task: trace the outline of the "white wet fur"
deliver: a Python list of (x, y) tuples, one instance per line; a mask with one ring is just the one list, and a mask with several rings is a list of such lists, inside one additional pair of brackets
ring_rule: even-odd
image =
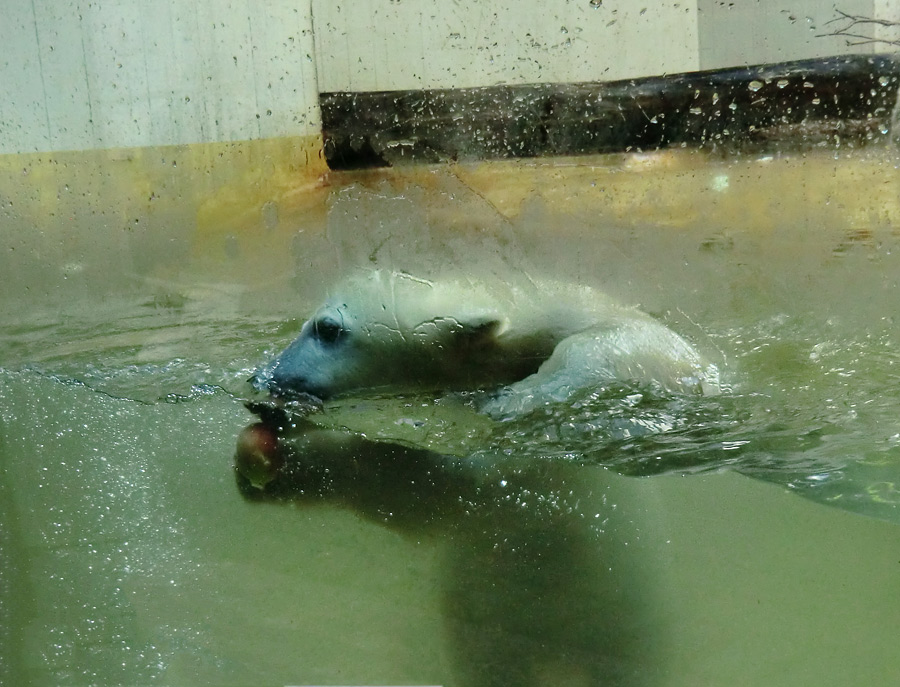
[[(678, 334), (637, 309), (620, 306), (590, 287), (555, 281), (536, 282), (524, 277), (519, 284), (461, 278), (432, 281), (401, 272), (378, 270), (355, 275), (342, 284), (303, 328), (300, 336), (261, 374), (285, 390), (329, 396), (355, 390), (381, 387), (469, 389), (503, 387), (482, 409), (498, 419), (521, 415), (549, 402), (562, 402), (583, 389), (615, 381), (653, 382), (672, 392), (718, 393), (718, 373)], [(325, 341), (315, 333), (327, 321), (339, 323), (342, 331), (335, 341)]]

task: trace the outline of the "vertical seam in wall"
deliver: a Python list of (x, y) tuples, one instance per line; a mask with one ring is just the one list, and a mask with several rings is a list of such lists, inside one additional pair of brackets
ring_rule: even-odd
[[(342, 52), (346, 66), (347, 82), (349, 91), (355, 91), (354, 82), (356, 80), (356, 87), (359, 88), (359, 77), (351, 60), (350, 39), (350, 34), (349, 27), (345, 24), (342, 35), (343, 41), (343, 48)], [(368, 6), (368, 15), (371, 15), (371, 1)], [(342, 5), (338, 4), (338, 10), (340, 13)]]
[(96, 133), (95, 124), (93, 118), (93, 111), (90, 82), (91, 76), (87, 63), (86, 53), (84, 37), (85, 35), (83, 17), (81, 13), (78, 14), (79, 22), (79, 34), (82, 51), (82, 65), (84, 69), (85, 88), (86, 92), (89, 116), (88, 123), (90, 127), (90, 140), (93, 147), (99, 142)]
[(147, 41), (143, 11), (139, 7), (138, 14), (138, 19), (140, 39), (142, 49), (143, 63), (145, 79), (145, 91), (146, 103), (147, 123), (149, 130), (143, 137), (138, 136), (140, 141), (142, 138), (142, 145), (153, 145), (156, 143), (155, 136), (155, 119), (152, 111), (151, 92), (148, 61), (147, 57), (149, 51)]
[[(207, 78), (211, 71), (210, 58), (215, 46), (210, 43), (211, 39), (200, 31), (200, 21), (199, 8), (202, 3), (188, 3), (192, 10), (193, 20), (193, 27), (197, 39), (189, 44), (191, 49), (196, 52), (196, 60), (199, 67), (199, 81), (196, 85), (197, 92), (196, 97), (200, 105), (196, 110), (195, 121), (199, 139), (206, 143), (219, 141), (218, 135), (214, 139), (212, 133), (217, 131), (214, 126), (210, 126), (209, 117), (209, 89)], [(175, 5), (179, 4), (178, 0), (170, 0), (170, 9)], [(197, 42), (207, 40), (206, 46), (201, 45), (198, 51)]]
[[(251, 0), (247, 0), (245, 5), (247, 13), (250, 57), (250, 61), (252, 68), (252, 74), (254, 98), (257, 135), (258, 140), (262, 138), (262, 115), (260, 106), (259, 89), (259, 74), (257, 70), (255, 45), (253, 33), (253, 25), (251, 13)], [(256, 3), (257, 7), (265, 8), (265, 3)]]
[(695, 48), (694, 69), (698, 71), (702, 69), (701, 62), (702, 58), (701, 51), (701, 19), (700, 4), (699, 0), (695, 1), (693, 10), (694, 12)]
[(37, 16), (35, 4), (35, 0), (31, 0), (31, 4), (34, 32), (37, 47), (39, 70), (41, 81), (41, 89), (44, 109), (47, 140), (49, 149), (54, 149), (54, 138), (51, 129), (49, 113), (49, 108), (47, 100), (47, 92), (45, 83), (44, 74), (41, 43), (38, 28)]
[[(318, 127), (319, 135), (324, 137), (323, 120), (321, 102), (321, 89), (319, 83), (319, 56), (316, 35), (316, 25), (314, 9), (314, 0), (308, 0), (309, 12), (309, 26), (311, 38), (312, 62), (312, 78), (315, 91), (315, 99), (316, 115), (318, 119)], [(306, 135), (309, 131), (309, 127), (307, 122)]]

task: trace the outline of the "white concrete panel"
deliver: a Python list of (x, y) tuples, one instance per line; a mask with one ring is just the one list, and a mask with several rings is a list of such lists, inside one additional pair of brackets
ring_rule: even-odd
[(254, 81), (258, 108), (260, 132), (261, 137), (281, 136), (287, 130), (309, 135), (318, 133), (319, 122), (308, 104), (317, 102), (318, 93), (313, 55), (312, 28), (308, 8), (304, 9), (301, 3), (267, 3), (247, 2), (253, 40)]
[(875, 25), (874, 37), (879, 40), (874, 46), (877, 51), (900, 50), (900, 3), (896, 0), (874, 0), (873, 9), (875, 18), (889, 24)]
[(467, 87), (499, 84), (609, 80), (697, 69), (697, 2), (663, 2), (640, 4), (624, 0), (542, 2), (538, 0), (503, 0), (489, 3), (477, 0), (436, 3), (431, 0), (312, 0), (321, 92)]
[(176, 0), (154, 0), (141, 5), (142, 49), (146, 57), (146, 71), (151, 141), (182, 143), (208, 140), (202, 127), (200, 113), (204, 100), (204, 86), (200, 69), (201, 57), (195, 13)]
[[(834, 32), (835, 27), (828, 23), (837, 16), (833, 3), (816, 0), (757, 0), (753, 2), (722, 2), (718, 0), (699, 0), (700, 65), (702, 69), (709, 69), (847, 54), (872, 52), (872, 44), (849, 46), (844, 38), (827, 35)], [(840, 9), (848, 13), (873, 16), (873, 0), (841, 0)]]
[(47, 112), (49, 144), (53, 149), (63, 142), (71, 142), (72, 147), (90, 147), (94, 139), (94, 132), (91, 97), (88, 87), (84, 48), (82, 38), (80, 13), (77, 8), (50, 0), (36, 0), (33, 4), (41, 51), (42, 83)]
[(5, 95), (0, 101), (0, 153), (157, 145), (254, 139), (262, 137), (318, 135), (319, 120), (309, 4), (303, 0), (272, 0), (263, 4), (245, 0), (107, 0), (103, 2), (39, 0), (20, 2), (5, 1), (0, 31), (5, 56), (0, 59), (0, 79)]
[[(251, 23), (246, 4), (240, 1), (240, 12), (235, 12), (232, 3), (204, 3), (196, 5), (198, 39), (201, 47), (200, 68), (205, 79), (203, 120), (202, 125), (207, 137), (213, 140), (240, 140), (260, 137), (257, 102), (253, 68)], [(219, 4), (226, 4), (230, 12), (223, 12)], [(183, 3), (179, 6), (186, 11), (190, 6)], [(217, 90), (219, 94), (213, 95), (212, 90)]]
[(0, 22), (0, 44), (3, 48), (0, 64), (0, 87), (4, 95), (0, 98), (0, 153), (7, 146), (9, 141), (23, 141), (23, 151), (47, 150), (50, 145), (50, 127), (44, 92), (40, 45), (33, 4), (24, 2), (7, 2), (2, 9), (3, 18)]
[(81, 9), (85, 62), (87, 66), (87, 83), (91, 98), (95, 140), (99, 147), (112, 147), (121, 145), (123, 134), (134, 140), (151, 142), (150, 109), (146, 64), (147, 54), (143, 52), (139, 5), (125, 2), (111, 2), (100, 4), (86, 3)]

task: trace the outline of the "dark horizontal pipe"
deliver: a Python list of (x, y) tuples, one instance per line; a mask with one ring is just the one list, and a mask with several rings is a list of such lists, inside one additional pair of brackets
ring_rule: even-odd
[(320, 95), (326, 161), (333, 170), (393, 165), (400, 162), (493, 159), (653, 150), (682, 145), (706, 149), (812, 145), (840, 140), (882, 138), (888, 130), (900, 80), (900, 55), (844, 56), (607, 82), (563, 83), (451, 89), (324, 93)]

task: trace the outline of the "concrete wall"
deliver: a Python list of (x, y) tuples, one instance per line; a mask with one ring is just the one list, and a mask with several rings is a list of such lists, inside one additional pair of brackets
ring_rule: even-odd
[(464, 87), (545, 82), (598, 81), (650, 75), (666, 71), (685, 71), (698, 69), (696, 2), (657, 2), (644, 4), (614, 0), (592, 4), (587, 0), (550, 2), (510, 0), (439, 3), (428, 0), (358, 0), (351, 2), (313, 0), (320, 90), (324, 92)]
[(319, 130), (310, 13), (303, 0), (268, 0), (264, 3), (217, 0), (108, 0), (104, 2), (45, 0), (2, 0), (0, 83), (5, 96), (0, 101), (0, 153), (164, 145), (314, 134)]
[[(815, 0), (760, 0), (752, 1), (690, 0), (635, 3), (630, 0), (516, 0), (436, 2), (425, 0), (271, 0), (261, 4), (244, 0), (109, 0), (99, 3), (82, 0), (0, 0), (0, 43), (5, 47), (0, 66), (0, 153), (14, 153), (220, 142), (278, 137), (317, 137), (320, 128), (317, 93), (327, 91), (450, 87), (535, 82), (603, 80), (886, 48), (870, 44), (851, 46), (842, 38), (818, 38), (835, 12), (833, 5)], [(892, 0), (841, 0), (840, 10), (897, 19), (897, 3)]]
[(882, 49), (885, 43), (890, 42), (895, 50), (900, 49), (900, 4), (895, 0), (873, 0), (873, 15), (878, 18), (886, 21), (893, 22), (894, 26), (875, 26), (874, 36), (881, 42)]
[[(876, 46), (872, 43), (848, 44), (847, 38), (829, 35), (848, 22), (839, 21), (836, 7), (847, 13), (871, 17), (876, 16), (876, 3), (878, 12), (887, 12), (891, 0), (838, 0), (832, 3), (819, 0), (766, 0), (726, 2), (719, 0), (698, 0), (699, 63), (701, 69), (712, 69), (717, 67), (792, 60), (848, 53), (855, 53), (885, 50), (887, 46)], [(869, 33), (875, 34), (874, 26)]]

